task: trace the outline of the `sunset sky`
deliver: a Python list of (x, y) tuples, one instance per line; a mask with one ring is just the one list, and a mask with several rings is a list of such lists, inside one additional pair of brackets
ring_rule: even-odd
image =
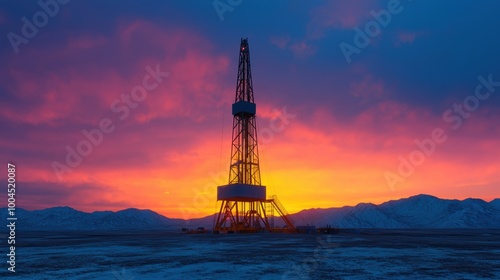
[[(500, 196), (500, 22), (498, 1), (400, 1), (399, 6), (391, 1), (249, 1), (211, 1), (71, 1), (65, 4), (48, 0), (50, 15), (35, 1), (1, 1), (0, 28), (3, 38), (0, 44), (0, 153), (3, 163), (12, 162), (17, 166), (17, 206), (30, 210), (58, 206), (69, 206), (82, 211), (117, 210), (133, 207), (153, 210), (168, 217), (185, 218), (206, 216), (216, 211), (216, 186), (227, 184), (232, 120), (231, 105), (234, 100), (240, 37), (248, 37), (250, 48), (260, 145), (261, 175), (268, 194), (276, 194), (290, 213), (311, 208), (328, 208), (367, 202), (377, 203), (423, 193), (445, 198), (461, 199), (473, 197), (489, 200)], [(86, 152), (80, 163), (70, 157), (73, 168), (67, 164), (68, 150), (76, 151), (80, 142), (90, 143), (82, 131), (94, 131), (101, 126), (108, 130), (90, 146), (80, 145), (80, 150)], [(347, 44), (352, 52), (346, 57), (342, 50)], [(36, 32), (25, 26), (39, 22)], [(123, 99), (133, 93), (138, 99)], [(0, 177), (6, 183), (5, 168)], [(6, 202), (6, 190), (0, 198)]]

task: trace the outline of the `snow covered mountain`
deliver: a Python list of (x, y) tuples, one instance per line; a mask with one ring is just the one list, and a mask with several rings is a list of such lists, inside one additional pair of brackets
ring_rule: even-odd
[(500, 210), (500, 198), (497, 198), (490, 202), (490, 206), (491, 205), (495, 208)]
[(312, 224), (318, 226), (332, 225), (344, 228), (500, 228), (500, 200), (496, 199), (489, 203), (480, 199), (450, 200), (422, 194), (404, 199), (389, 201), (379, 205), (362, 203), (353, 207), (347, 206), (340, 208), (316, 209), (304, 210), (298, 213), (291, 215), (296, 224)]
[[(338, 208), (304, 210), (290, 216), (296, 225), (315, 225), (319, 227), (329, 225), (337, 226), (343, 228), (500, 228), (500, 199), (496, 199), (488, 203), (480, 199), (451, 200), (443, 199), (428, 195), (418, 195), (407, 198), (385, 202), (379, 205), (368, 203), (361, 203), (355, 206), (346, 206)], [(209, 228), (213, 225), (214, 215), (189, 220), (175, 219), (170, 219), (150, 210), (142, 210), (131, 208), (115, 212), (109, 211), (98, 211), (91, 213), (80, 212), (69, 207), (55, 207), (42, 210), (28, 211), (21, 209), (16, 209), (17, 223), (19, 229), (42, 230), (140, 230), (163, 229), (177, 230), (182, 227), (195, 228), (199, 226)], [(7, 219), (7, 208), (0, 208), (0, 215), (3, 221)]]
[[(42, 210), (27, 211), (22, 209), (16, 209), (17, 225), (19, 229), (40, 230), (136, 230), (165, 229), (176, 228), (186, 222), (180, 219), (170, 219), (150, 210), (142, 210), (131, 208), (115, 212), (109, 211), (98, 211), (91, 213), (81, 212), (69, 207), (55, 207)], [(0, 215), (6, 221), (7, 213), (7, 208), (1, 208)]]

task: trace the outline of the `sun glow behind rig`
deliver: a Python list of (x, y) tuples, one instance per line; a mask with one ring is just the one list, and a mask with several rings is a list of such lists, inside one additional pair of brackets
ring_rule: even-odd
[[(233, 121), (231, 155), (228, 184), (217, 187), (217, 200), (222, 202), (214, 223), (214, 233), (224, 232), (228, 233), (245, 232), (292, 232), (296, 230), (287, 212), (275, 195), (267, 197), (266, 187), (261, 184), (258, 149), (256, 115), (256, 105), (254, 100), (248, 40), (241, 38), (236, 94), (232, 107)], [(275, 218), (281, 218), (286, 226), (277, 228), (274, 223)]]

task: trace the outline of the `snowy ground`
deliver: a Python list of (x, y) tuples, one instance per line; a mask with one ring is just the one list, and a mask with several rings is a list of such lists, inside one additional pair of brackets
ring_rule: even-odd
[[(500, 230), (439, 230), (425, 231), (371, 230), (366, 232), (343, 233), (336, 235), (278, 234), (247, 234), (215, 235), (209, 234), (191, 235), (163, 232), (127, 232), (115, 233), (99, 232), (77, 233), (18, 232), (18, 241), (15, 278), (22, 279), (115, 279), (119, 280), (160, 279), (367, 279), (408, 278), (431, 279), (435, 278), (462, 279), (500, 279)], [(2, 279), (15, 274), (7, 272), (7, 263), (2, 261), (5, 267), (0, 275)]]

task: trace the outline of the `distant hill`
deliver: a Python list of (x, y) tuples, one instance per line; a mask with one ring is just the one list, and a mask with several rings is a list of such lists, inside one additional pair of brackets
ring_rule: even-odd
[(363, 203), (353, 207), (349, 206), (338, 208), (304, 210), (291, 216), (296, 224), (313, 224), (317, 226), (332, 225), (344, 228), (500, 228), (500, 198), (489, 203), (479, 199), (451, 200), (438, 198), (433, 196), (421, 194), (407, 198), (385, 202), (379, 205)]
[(499, 209), (500, 211), (500, 198), (498, 198), (490, 202), (490, 206), (491, 205), (497, 209)]
[[(123, 210), (115, 212), (109, 211), (98, 211), (91, 213), (81, 212), (69, 207), (55, 207), (42, 210), (27, 211), (22, 209), (16, 209), (17, 224), (19, 229), (40, 230), (136, 230), (159, 229), (169, 229), (181, 227), (186, 221), (179, 219), (170, 219), (150, 210), (141, 210), (133, 208)], [(1, 208), (0, 214), (4, 221), (7, 216), (7, 208)]]
[[(450, 200), (423, 194), (397, 200), (389, 201), (379, 205), (368, 203), (361, 203), (355, 206), (348, 206), (337, 208), (303, 210), (290, 216), (296, 225), (303, 225), (307, 224), (319, 226), (331, 225), (343, 228), (500, 228), (500, 198), (488, 203), (480, 199)], [(165, 229), (172, 230), (184, 227), (195, 228), (199, 226), (211, 228), (214, 219), (213, 215), (202, 218), (187, 220), (167, 218), (151, 210), (142, 210), (131, 208), (115, 212), (109, 211), (98, 211), (91, 213), (81, 212), (69, 207), (55, 207), (42, 210), (28, 211), (21, 209), (16, 210), (18, 228), (28, 230), (144, 230)], [(0, 208), (0, 217), (5, 221), (7, 216), (7, 208)]]

